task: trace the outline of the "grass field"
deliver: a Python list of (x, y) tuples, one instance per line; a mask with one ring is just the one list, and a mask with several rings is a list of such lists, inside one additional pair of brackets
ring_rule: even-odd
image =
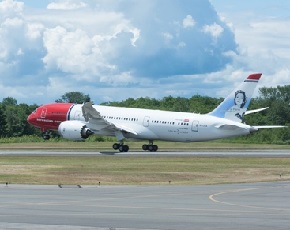
[[(91, 185), (98, 185), (99, 181), (103, 185), (120, 185), (124, 184), (133, 185), (185, 184), (209, 184), (285, 180), (290, 180), (290, 158), (284, 157), (275, 158), (241, 157), (202, 157), (186, 155), (176, 156), (148, 155), (139, 153), (140, 155), (105, 155), (81, 156), (0, 156), (0, 183), (35, 184), (68, 184)], [(28, 150), (40, 149), (44, 151), (52, 150), (69, 151), (99, 151), (111, 149), (111, 143), (48, 143), (0, 144), (0, 149), (7, 151), (23, 149)], [(181, 151), (200, 151), (204, 150), (211, 151), (222, 149), (228, 151), (235, 149), (267, 149), (271, 147), (273, 149), (290, 149), (289, 146), (244, 145), (224, 144), (208, 142), (206, 143), (177, 144), (175, 143), (158, 143), (161, 150), (172, 150), (181, 149)], [(139, 150), (142, 143), (130, 144), (132, 150)]]

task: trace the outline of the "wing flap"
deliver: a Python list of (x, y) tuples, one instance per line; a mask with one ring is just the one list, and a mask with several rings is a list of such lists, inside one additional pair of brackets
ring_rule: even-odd
[(114, 124), (115, 127), (120, 130), (123, 131), (134, 134), (134, 135), (138, 135), (138, 133), (132, 129), (126, 126), (118, 124)]

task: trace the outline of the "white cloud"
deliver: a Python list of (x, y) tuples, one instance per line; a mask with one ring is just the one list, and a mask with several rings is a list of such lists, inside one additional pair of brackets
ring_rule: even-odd
[[(207, 0), (173, 0), (169, 2), (165, 0), (132, 0), (120, 1), (116, 0), (78, 1), (73, 0), (53, 1), (44, 8), (27, 7), (20, 1), (5, 0), (0, 3), (0, 80), (3, 88), (10, 89), (0, 92), (0, 96), (4, 97), (10, 92), (19, 101), (40, 104), (53, 101), (68, 91), (81, 91), (89, 94), (96, 103), (107, 99), (118, 100), (134, 97), (147, 96), (159, 98), (171, 94), (175, 96), (189, 96), (196, 94), (215, 96), (224, 96), (251, 72), (263, 72), (264, 76), (261, 80), (261, 85), (273, 86), (289, 82), (289, 67), (288, 55), (290, 51), (289, 38), (289, 18), (256, 16), (257, 12), (249, 12), (238, 7), (240, 15), (231, 8), (228, 13), (215, 11)], [(24, 85), (30, 87), (30, 91), (25, 89)], [(240, 4), (235, 2), (230, 5)]]
[(87, 33), (79, 29), (75, 31), (68, 31), (64, 28), (59, 26), (55, 28), (47, 29), (44, 33), (43, 42), (47, 52), (46, 56), (42, 59), (45, 65), (48, 70), (54, 69), (58, 69), (64, 72), (79, 74), (89, 71), (92, 75), (97, 73), (96, 66), (97, 62), (98, 62), (102, 59), (100, 51), (94, 44), (92, 40)]
[(45, 28), (43, 24), (39, 23), (28, 23), (27, 25), (27, 29), (26, 36), (30, 39), (37, 39), (41, 37), (43, 32)]
[(140, 36), (140, 30), (138, 28), (134, 28), (129, 30), (133, 35), (132, 39), (131, 37), (131, 42), (132, 46), (136, 46), (136, 43)]
[(131, 84), (135, 84), (139, 82), (140, 82), (140, 78), (139, 80), (135, 78), (131, 74), (130, 72), (124, 72), (117, 75), (105, 76), (101, 76), (100, 78), (100, 82), (105, 83), (107, 83), (114, 86), (125, 86)]
[(237, 35), (237, 39), (240, 40), (241, 45), (243, 49), (247, 49), (250, 52), (257, 54), (262, 52), (267, 53), (271, 51), (271, 57), (273, 54), (283, 58), (289, 58), (289, 40), (290, 32), (287, 31), (290, 26), (290, 20), (288, 19), (282, 20), (273, 18), (273, 19), (261, 21), (256, 21), (249, 24), (249, 26), (242, 27), (236, 31)]
[[(4, 46), (0, 44), (0, 61), (6, 58), (8, 53), (6, 48)], [(3, 65), (2, 68), (4, 67)]]
[(114, 32), (112, 36), (114, 38), (115, 38), (120, 34), (125, 32), (126, 33), (131, 33), (133, 35), (131, 39), (130, 37), (131, 45), (134, 46), (135, 46), (138, 39), (139, 39), (140, 35), (140, 29), (137, 28), (130, 25), (130, 22), (126, 20), (122, 20), (124, 21), (117, 24), (117, 25), (112, 28), (114, 28)]
[(206, 25), (203, 27), (203, 31), (206, 33), (212, 34), (210, 35), (215, 38), (215, 39), (219, 37), (221, 37), (219, 36), (223, 33), (224, 29), (219, 25), (215, 23), (211, 24), (213, 25)]
[(83, 2), (81, 2), (70, 0), (64, 0), (66, 1), (53, 2), (49, 4), (48, 3), (47, 9), (52, 10), (74, 10), (84, 8), (88, 5), (87, 4)]
[(18, 27), (23, 25), (23, 20), (19, 18), (15, 17), (13, 18), (7, 18), (1, 25), (1, 27)]
[(290, 85), (290, 73), (289, 66), (280, 66), (280, 68), (275, 68), (271, 71), (263, 71), (263, 75), (260, 82), (260, 86), (263, 87), (275, 87), (279, 85), (281, 86), (286, 85)]
[[(290, 6), (288, 2), (278, 3), (271, 0), (264, 3), (262, 7), (256, 7), (261, 10), (258, 10), (252, 5), (257, 4), (260, 6), (260, 2), (254, 0), (251, 6), (241, 1), (234, 4), (220, 4), (220, 1), (212, 0), (221, 9), (218, 13), (223, 15), (223, 19), (228, 25), (232, 25), (236, 40), (239, 46), (239, 53), (226, 53), (233, 57), (233, 62), (229, 67), (232, 71), (239, 70), (238, 75), (243, 76), (247, 76), (247, 74), (255, 72), (262, 72), (263, 75), (258, 86), (275, 87), (278, 85), (290, 85), (290, 72), (289, 74), (290, 65), (288, 55), (290, 51), (289, 40), (290, 33), (289, 30), (290, 22), (287, 14), (284, 14)], [(232, 75), (231, 82), (238, 79)], [(221, 94), (222, 96), (226, 96), (226, 90), (224, 90)], [(257, 96), (257, 91), (255, 95)]]
[(178, 44), (178, 48), (182, 48), (186, 47), (186, 43), (182, 41)]
[(17, 55), (20, 56), (24, 54), (22, 49), (20, 47), (17, 52)]
[(175, 37), (171, 34), (167, 32), (166, 33), (162, 33), (163, 36), (166, 43), (170, 43), (173, 39)]
[(4, 0), (0, 2), (0, 18), (3, 18), (8, 17), (12, 15), (19, 15), (21, 14), (23, 10), (24, 4), (23, 2), (20, 2), (12, 0)]
[(194, 26), (196, 23), (194, 20), (191, 15), (187, 15), (183, 20), (183, 27), (185, 28), (194, 27)]

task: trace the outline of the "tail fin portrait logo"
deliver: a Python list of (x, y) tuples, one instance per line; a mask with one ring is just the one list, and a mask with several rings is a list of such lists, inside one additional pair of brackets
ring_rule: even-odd
[(252, 74), (247, 77), (242, 84), (239, 85), (217, 108), (210, 113), (209, 114), (217, 117), (224, 118), (234, 121), (238, 122), (242, 122), (243, 120), (244, 115), (246, 112), (249, 105), (254, 92), (254, 90), (262, 74), (257, 73), (259, 74)]
[(247, 101), (246, 93), (244, 91), (240, 90), (239, 90), (235, 92), (234, 104), (235, 104), (232, 108), (233, 112), (234, 112), (236, 117), (242, 121), (243, 119), (244, 114), (246, 109), (243, 109)]

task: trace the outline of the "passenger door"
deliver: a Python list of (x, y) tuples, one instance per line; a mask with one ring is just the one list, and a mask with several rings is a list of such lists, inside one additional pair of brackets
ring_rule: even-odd
[(199, 121), (195, 120), (192, 122), (192, 127), (191, 128), (192, 132), (198, 132), (199, 130), (198, 131), (199, 125)]
[(143, 126), (145, 127), (149, 127), (150, 117), (149, 116), (145, 116), (143, 120)]

